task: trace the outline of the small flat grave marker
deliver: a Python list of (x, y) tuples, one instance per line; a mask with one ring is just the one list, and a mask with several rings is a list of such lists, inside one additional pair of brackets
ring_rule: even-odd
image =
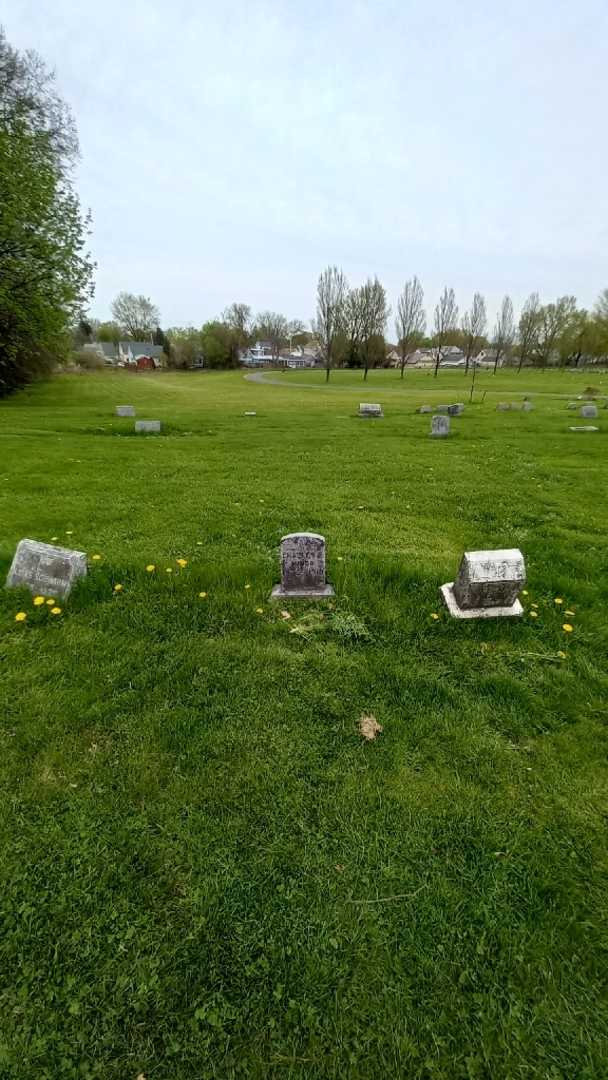
[(33, 595), (38, 595), (67, 598), (75, 581), (87, 574), (87, 564), (86, 553), (39, 542), (29, 539), (22, 539), (18, 545), (9, 572), (6, 583), (7, 588), (27, 587)]
[(430, 435), (435, 438), (446, 437), (450, 435), (450, 416), (438, 415), (432, 417)]
[(121, 417), (135, 417), (136, 414), (135, 407), (131, 405), (118, 405), (115, 409), (116, 416)]
[(432, 406), (428, 405), (423, 405), (418, 408), (417, 411), (420, 414), (428, 414), (433, 412), (433, 410)]
[(580, 409), (580, 417), (588, 419), (597, 418), (598, 414), (598, 410), (596, 404), (589, 404), (583, 405)]
[(326, 582), (325, 557), (325, 538), (320, 534), (302, 532), (289, 534), (281, 539), (281, 583), (273, 588), (270, 599), (318, 599), (335, 595), (333, 587)]
[(524, 610), (517, 596), (527, 580), (523, 555), (519, 549), (500, 549), (465, 552), (455, 582), (446, 583), (440, 590), (445, 603), (454, 618), (465, 619), (522, 616)]
[(369, 403), (359, 403), (359, 417), (364, 418), (383, 418), (383, 410), (381, 404)]
[(529, 412), (527, 411), (531, 411), (535, 408), (534, 407), (533, 403), (529, 401), (524, 401), (521, 406), (522, 411)]
[(463, 413), (464, 409), (464, 403), (455, 403), (448, 406), (448, 414), (450, 417), (455, 416), (459, 416)]
[(449, 404), (440, 404), (435, 407), (435, 413), (448, 414), (450, 406)]
[(600, 429), (596, 426), (590, 425), (582, 426), (571, 426), (569, 429), (570, 431), (578, 433), (585, 433), (596, 432)]
[(161, 429), (161, 422), (158, 420), (141, 420), (135, 422), (135, 433), (160, 433)]
[(254, 411), (245, 411), (244, 415), (247, 416), (255, 416), (258, 414)]
[(570, 402), (566, 405), (567, 410), (576, 410), (578, 407), (578, 403), (576, 402)]
[(499, 402), (496, 406), (496, 411), (509, 411), (511, 407), (510, 403), (506, 402)]

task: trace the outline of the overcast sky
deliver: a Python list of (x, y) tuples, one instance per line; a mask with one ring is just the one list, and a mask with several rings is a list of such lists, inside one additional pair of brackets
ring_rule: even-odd
[(462, 312), (477, 288), (486, 294), (491, 312), (505, 291), (519, 304), (534, 289), (546, 299), (572, 292), (587, 306), (608, 283), (608, 0), (507, 0), (499, 5), (485, 0), (284, 0), (280, 2), (184, 0), (57, 0), (3, 0), (1, 19), (11, 45), (35, 48), (56, 69), (59, 88), (75, 112), (82, 150), (77, 187), (93, 218), (92, 252), (98, 264), (92, 314), (108, 318), (111, 299), (120, 289), (145, 293), (160, 306), (164, 326), (202, 323), (236, 299), (307, 320), (313, 315), (317, 274), (329, 263), (341, 264), (353, 284), (376, 272), (388, 289), (392, 306), (405, 279), (417, 272), (430, 311), (444, 284), (453, 285)]

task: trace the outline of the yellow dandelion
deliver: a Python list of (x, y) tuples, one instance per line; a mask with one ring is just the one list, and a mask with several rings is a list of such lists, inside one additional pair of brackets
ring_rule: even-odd
[(24, 622), (27, 618), (27, 614), (24, 612), (18, 612), (15, 616), (15, 621), (20, 622)]
[(38, 596), (34, 597), (33, 602), (34, 606), (40, 606), (44, 604), (45, 602), (45, 597), (43, 596)]
[(574, 630), (572, 625), (568, 623), (563, 623), (562, 628), (566, 633), (570, 633)]
[(522, 595), (526, 596), (530, 595), (529, 594), (528, 590), (522, 590)]
[(197, 541), (196, 544), (198, 546), (202, 546), (203, 544), (203, 542), (201, 541)]
[(51, 609), (51, 614), (56, 616), (61, 614), (62, 613), (62, 609), (60, 607), (56, 606), (52, 608)]
[(554, 602), (556, 605), (560, 605), (563, 604), (563, 599), (560, 597), (556, 597), (555, 599), (554, 597)]
[(529, 613), (530, 617), (532, 618), (536, 618), (538, 617), (538, 613), (537, 611), (531, 610)]
[(338, 556), (337, 559), (337, 561), (343, 561), (343, 557), (342, 556)]
[(145, 569), (149, 573), (150, 573), (154, 572), (156, 568), (154, 564), (148, 564)]
[(66, 530), (66, 535), (73, 535), (73, 530)]
[(92, 560), (97, 561), (101, 560), (102, 556), (99, 554), (95, 554), (92, 556)]
[(115, 584), (114, 587), (114, 592), (119, 592), (123, 591), (124, 586), (121, 584)]
[(538, 608), (539, 605), (536, 603), (532, 602), (531, 605), (531, 607), (535, 609)]
[(571, 610), (566, 610), (565, 613), (566, 616), (574, 617), (575, 615), (575, 611)]
[(54, 537), (51, 537), (51, 542), (54, 542), (58, 540), (60, 538), (56, 536), (52, 536)]
[(263, 608), (256, 608), (256, 613), (259, 614), (263, 614)]
[(561, 659), (565, 659), (566, 657), (566, 653), (560, 650), (557, 654)]
[(55, 599), (53, 598), (49, 598), (46, 600), (46, 604), (51, 607), (55, 605)]
[(434, 612), (432, 612), (430, 617), (434, 620), (438, 620), (440, 615)]
[(177, 558), (179, 559), (176, 559), (176, 563), (182, 568), (186, 567), (188, 563), (186, 559), (181, 558)]
[(170, 574), (173, 572), (173, 568), (171, 567), (167, 567), (166, 569), (166, 573)]
[(244, 588), (246, 589), (244, 590), (248, 590), (252, 587), (251, 586), (250, 584), (245, 584)]
[(199, 598), (203, 598), (203, 599), (207, 597), (207, 592), (203, 591), (198, 593), (199, 597)]

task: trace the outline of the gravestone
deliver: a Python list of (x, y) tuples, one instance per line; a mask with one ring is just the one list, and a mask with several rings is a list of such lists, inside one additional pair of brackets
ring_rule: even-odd
[(464, 403), (456, 403), (448, 406), (448, 416), (458, 416), (462, 414), (464, 410)]
[(281, 584), (274, 587), (271, 594), (271, 599), (281, 599), (300, 598), (317, 599), (335, 595), (333, 587), (326, 582), (325, 559), (325, 538), (319, 534), (302, 532), (289, 534), (281, 539)]
[(535, 408), (534, 407), (533, 403), (528, 401), (524, 401), (521, 406), (522, 411), (527, 411), (525, 412), (531, 411)]
[(116, 416), (121, 417), (135, 417), (136, 413), (135, 411), (135, 407), (131, 405), (118, 405), (115, 409)]
[(247, 416), (255, 416), (258, 414), (254, 411), (245, 411), (244, 415)]
[(432, 417), (430, 437), (447, 437), (450, 433), (450, 416), (438, 415)]
[(600, 429), (596, 426), (588, 425), (586, 426), (571, 426), (569, 429), (570, 431), (579, 433), (596, 432)]
[(141, 420), (135, 422), (135, 433), (160, 433), (161, 429), (161, 422), (158, 420)]
[(435, 407), (435, 412), (442, 414), (449, 414), (450, 405), (446, 404), (440, 404)]
[(418, 407), (417, 412), (420, 414), (425, 414), (432, 413), (433, 409), (432, 406), (425, 405)]
[(28, 539), (22, 539), (18, 545), (8, 575), (6, 584), (7, 588), (27, 587), (33, 595), (41, 595), (51, 597), (67, 597), (75, 581), (87, 573), (86, 553), (43, 543)]
[(524, 613), (518, 595), (526, 580), (524, 557), (519, 549), (501, 549), (464, 552), (456, 580), (442, 586), (440, 591), (451, 615), (461, 619), (519, 616)]
[(511, 407), (509, 402), (499, 402), (496, 406), (496, 411), (509, 411)]
[(366, 418), (383, 418), (383, 412), (381, 404), (365, 403), (359, 403), (359, 417)]
[(577, 402), (570, 402), (566, 405), (567, 410), (575, 410), (579, 407)]
[(589, 404), (583, 405), (580, 409), (580, 417), (588, 419), (597, 418), (598, 414), (598, 410), (596, 404)]

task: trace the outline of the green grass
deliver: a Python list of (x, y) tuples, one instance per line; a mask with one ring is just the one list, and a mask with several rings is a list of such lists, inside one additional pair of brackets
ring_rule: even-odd
[[(248, 383), (240, 374), (61, 377), (0, 403), (0, 571), (5, 574), (20, 537), (51, 538), (102, 556), (56, 618), (25, 594), (0, 591), (1, 722), (0, 1077), (31, 1080), (190, 1080), (237, 1077), (444, 1080), (593, 1080), (608, 1075), (606, 798), (608, 793), (606, 473), (608, 412), (600, 412), (598, 436), (572, 436), (564, 399), (608, 380), (583, 374), (479, 375), (477, 402), (453, 422), (450, 440), (429, 440), (430, 418), (413, 412), (422, 403), (469, 399), (462, 373), (445, 371), (437, 381), (425, 373), (372, 372), (364, 390), (360, 373), (337, 373), (326, 392), (321, 373), (288, 373), (281, 387)], [(451, 621), (439, 603), (438, 586), (453, 577), (464, 549), (521, 546), (539, 618), (474, 624)], [(279, 537), (300, 528), (324, 533), (336, 603), (288, 605), (289, 621), (267, 601), (278, 574)], [(113, 405), (126, 402), (166, 425), (162, 436), (134, 437), (132, 421), (113, 418)], [(529, 393), (537, 406), (532, 413), (496, 413), (495, 402)], [(385, 729), (375, 742), (362, 742), (356, 720), (371, 711)], [(362, 422), (354, 416), (358, 400), (382, 401), (386, 419)], [(565, 608), (576, 610), (572, 635), (562, 631)]]

